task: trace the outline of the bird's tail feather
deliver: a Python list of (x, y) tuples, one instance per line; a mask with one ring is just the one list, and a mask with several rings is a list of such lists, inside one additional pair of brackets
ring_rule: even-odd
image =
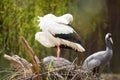
[(61, 39), (61, 44), (68, 46), (75, 50), (79, 52), (84, 52), (85, 50), (80, 44), (72, 42), (65, 40)]

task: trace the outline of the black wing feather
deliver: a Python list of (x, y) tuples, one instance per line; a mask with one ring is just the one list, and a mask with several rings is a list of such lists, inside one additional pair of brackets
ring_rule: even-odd
[(53, 36), (57, 37), (70, 41), (75, 43), (82, 44), (82, 42), (80, 36), (75, 32), (67, 34), (56, 34)]

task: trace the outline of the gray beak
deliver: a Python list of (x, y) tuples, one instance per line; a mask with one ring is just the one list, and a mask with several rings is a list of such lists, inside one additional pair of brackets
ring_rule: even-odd
[(111, 37), (110, 40), (113, 45), (113, 41)]

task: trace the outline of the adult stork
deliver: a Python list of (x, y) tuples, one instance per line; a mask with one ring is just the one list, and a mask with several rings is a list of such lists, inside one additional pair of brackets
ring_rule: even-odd
[(60, 55), (60, 48), (68, 48), (73, 49), (79, 52), (84, 52), (85, 50), (82, 46), (81, 39), (80, 37), (76, 32), (71, 26), (70, 24), (73, 20), (73, 16), (70, 14), (66, 14), (62, 16), (58, 17), (54, 16), (56, 15), (50, 14), (48, 14), (42, 17), (37, 17), (39, 18), (38, 22), (39, 20), (39, 25), (41, 30), (43, 31), (41, 32), (37, 32), (35, 35), (35, 39), (40, 42), (40, 43), (46, 47), (57, 47), (57, 55), (58, 59)]
[(101, 73), (101, 72), (106, 65), (110, 60), (112, 58), (113, 52), (111, 42), (113, 44), (112, 38), (111, 35), (112, 37), (111, 33), (107, 33), (105, 37), (106, 46), (106, 50), (104, 51), (100, 51), (93, 54), (86, 58), (83, 64), (82, 68), (86, 70), (92, 70), (93, 72), (93, 74), (100, 73)]

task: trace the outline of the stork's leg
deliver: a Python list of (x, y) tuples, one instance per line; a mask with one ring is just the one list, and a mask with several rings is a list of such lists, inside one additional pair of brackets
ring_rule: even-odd
[(60, 52), (60, 47), (61, 46), (57, 45), (57, 57), (56, 64), (58, 65), (59, 64)]
[(60, 55), (60, 47), (61, 46), (57, 45), (57, 59), (59, 59)]

